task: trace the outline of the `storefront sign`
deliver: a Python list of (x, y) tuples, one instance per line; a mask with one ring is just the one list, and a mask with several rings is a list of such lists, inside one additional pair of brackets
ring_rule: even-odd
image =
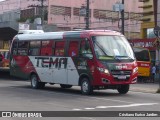
[(152, 38), (154, 39), (139, 39), (129, 40), (130, 44), (134, 47), (141, 47), (148, 48), (150, 50), (156, 50), (156, 48), (153, 43), (155, 42), (156, 38)]

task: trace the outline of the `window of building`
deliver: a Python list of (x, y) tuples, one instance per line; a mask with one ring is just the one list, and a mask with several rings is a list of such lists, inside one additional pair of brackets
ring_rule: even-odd
[(64, 56), (64, 50), (65, 42), (63, 41), (56, 41), (55, 44), (55, 56)]
[(60, 6), (56, 6), (52, 5), (51, 6), (50, 10), (51, 8), (50, 12), (51, 10), (51, 14), (58, 15), (62, 15), (71, 16), (71, 7)]
[[(86, 12), (85, 7), (81, 7), (83, 8), (73, 8), (73, 15), (76, 16), (85, 16)], [(91, 9), (89, 9), (89, 17), (91, 17)]]
[(156, 38), (156, 37), (154, 33), (153, 28), (148, 28), (147, 31), (147, 38)]
[[(95, 9), (94, 8), (93, 13), (94, 18), (101, 19), (108, 19), (106, 18), (111, 19), (113, 20), (118, 18), (119, 16), (118, 12), (107, 10), (103, 10)], [(129, 14), (125, 12), (124, 15), (125, 13), (125, 19), (128, 15)]]

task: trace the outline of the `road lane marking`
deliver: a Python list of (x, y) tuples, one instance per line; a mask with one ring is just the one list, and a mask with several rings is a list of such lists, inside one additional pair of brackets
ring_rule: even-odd
[(149, 105), (147, 106), (151, 105), (155, 105), (160, 103), (135, 103), (133, 104), (124, 105), (110, 106), (97, 106), (94, 108), (90, 108), (76, 109), (77, 108), (73, 109), (71, 109), (75, 111), (76, 110), (80, 110), (78, 111), (83, 110), (87, 110), (100, 109), (114, 108), (120, 108), (133, 107), (141, 106), (145, 106)]
[(80, 111), (82, 109), (71, 109), (75, 111)]
[(96, 120), (96, 119), (88, 117), (79, 117), (79, 118), (91, 120)]
[(98, 106), (95, 108), (117, 108), (128, 107), (132, 107), (141, 106), (152, 105), (159, 104), (157, 103), (137, 103), (133, 104), (126, 105), (112, 106)]
[(87, 110), (92, 110), (96, 108), (83, 108)]

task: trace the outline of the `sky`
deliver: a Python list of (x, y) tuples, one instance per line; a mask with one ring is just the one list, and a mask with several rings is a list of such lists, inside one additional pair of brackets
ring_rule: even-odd
[(0, 2), (4, 1), (6, 0), (0, 0)]

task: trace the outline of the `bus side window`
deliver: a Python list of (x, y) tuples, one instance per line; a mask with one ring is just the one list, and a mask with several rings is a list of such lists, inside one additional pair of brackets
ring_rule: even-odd
[(35, 56), (34, 55), (36, 56), (37, 54), (37, 56), (41, 54), (40, 53), (41, 41), (30, 41), (29, 55)]
[(64, 56), (64, 48), (65, 42), (63, 41), (56, 41), (55, 44), (55, 56)]
[(19, 43), (18, 41), (18, 49), (17, 54), (20, 55), (28, 55), (28, 42), (24, 41), (20, 41)]
[[(93, 56), (89, 43), (89, 41), (83, 40), (82, 39), (80, 46), (80, 56), (86, 57), (92, 59), (93, 57)], [(86, 45), (86, 44), (87, 44), (88, 45)], [(87, 49), (86, 47), (87, 46)]]
[(17, 55), (17, 51), (18, 43), (17, 41), (14, 41), (12, 45), (12, 53), (13, 55)]
[(42, 41), (41, 54), (43, 56), (51, 56), (52, 55), (52, 51), (53, 41)]
[(85, 47), (86, 42), (87, 41), (83, 40), (82, 39), (80, 47), (80, 51), (81, 55), (84, 54), (88, 53), (92, 53), (89, 45), (87, 51)]
[(78, 56), (78, 43), (79, 45), (78, 41), (70, 41), (69, 46), (68, 54), (70, 57), (77, 56)]

